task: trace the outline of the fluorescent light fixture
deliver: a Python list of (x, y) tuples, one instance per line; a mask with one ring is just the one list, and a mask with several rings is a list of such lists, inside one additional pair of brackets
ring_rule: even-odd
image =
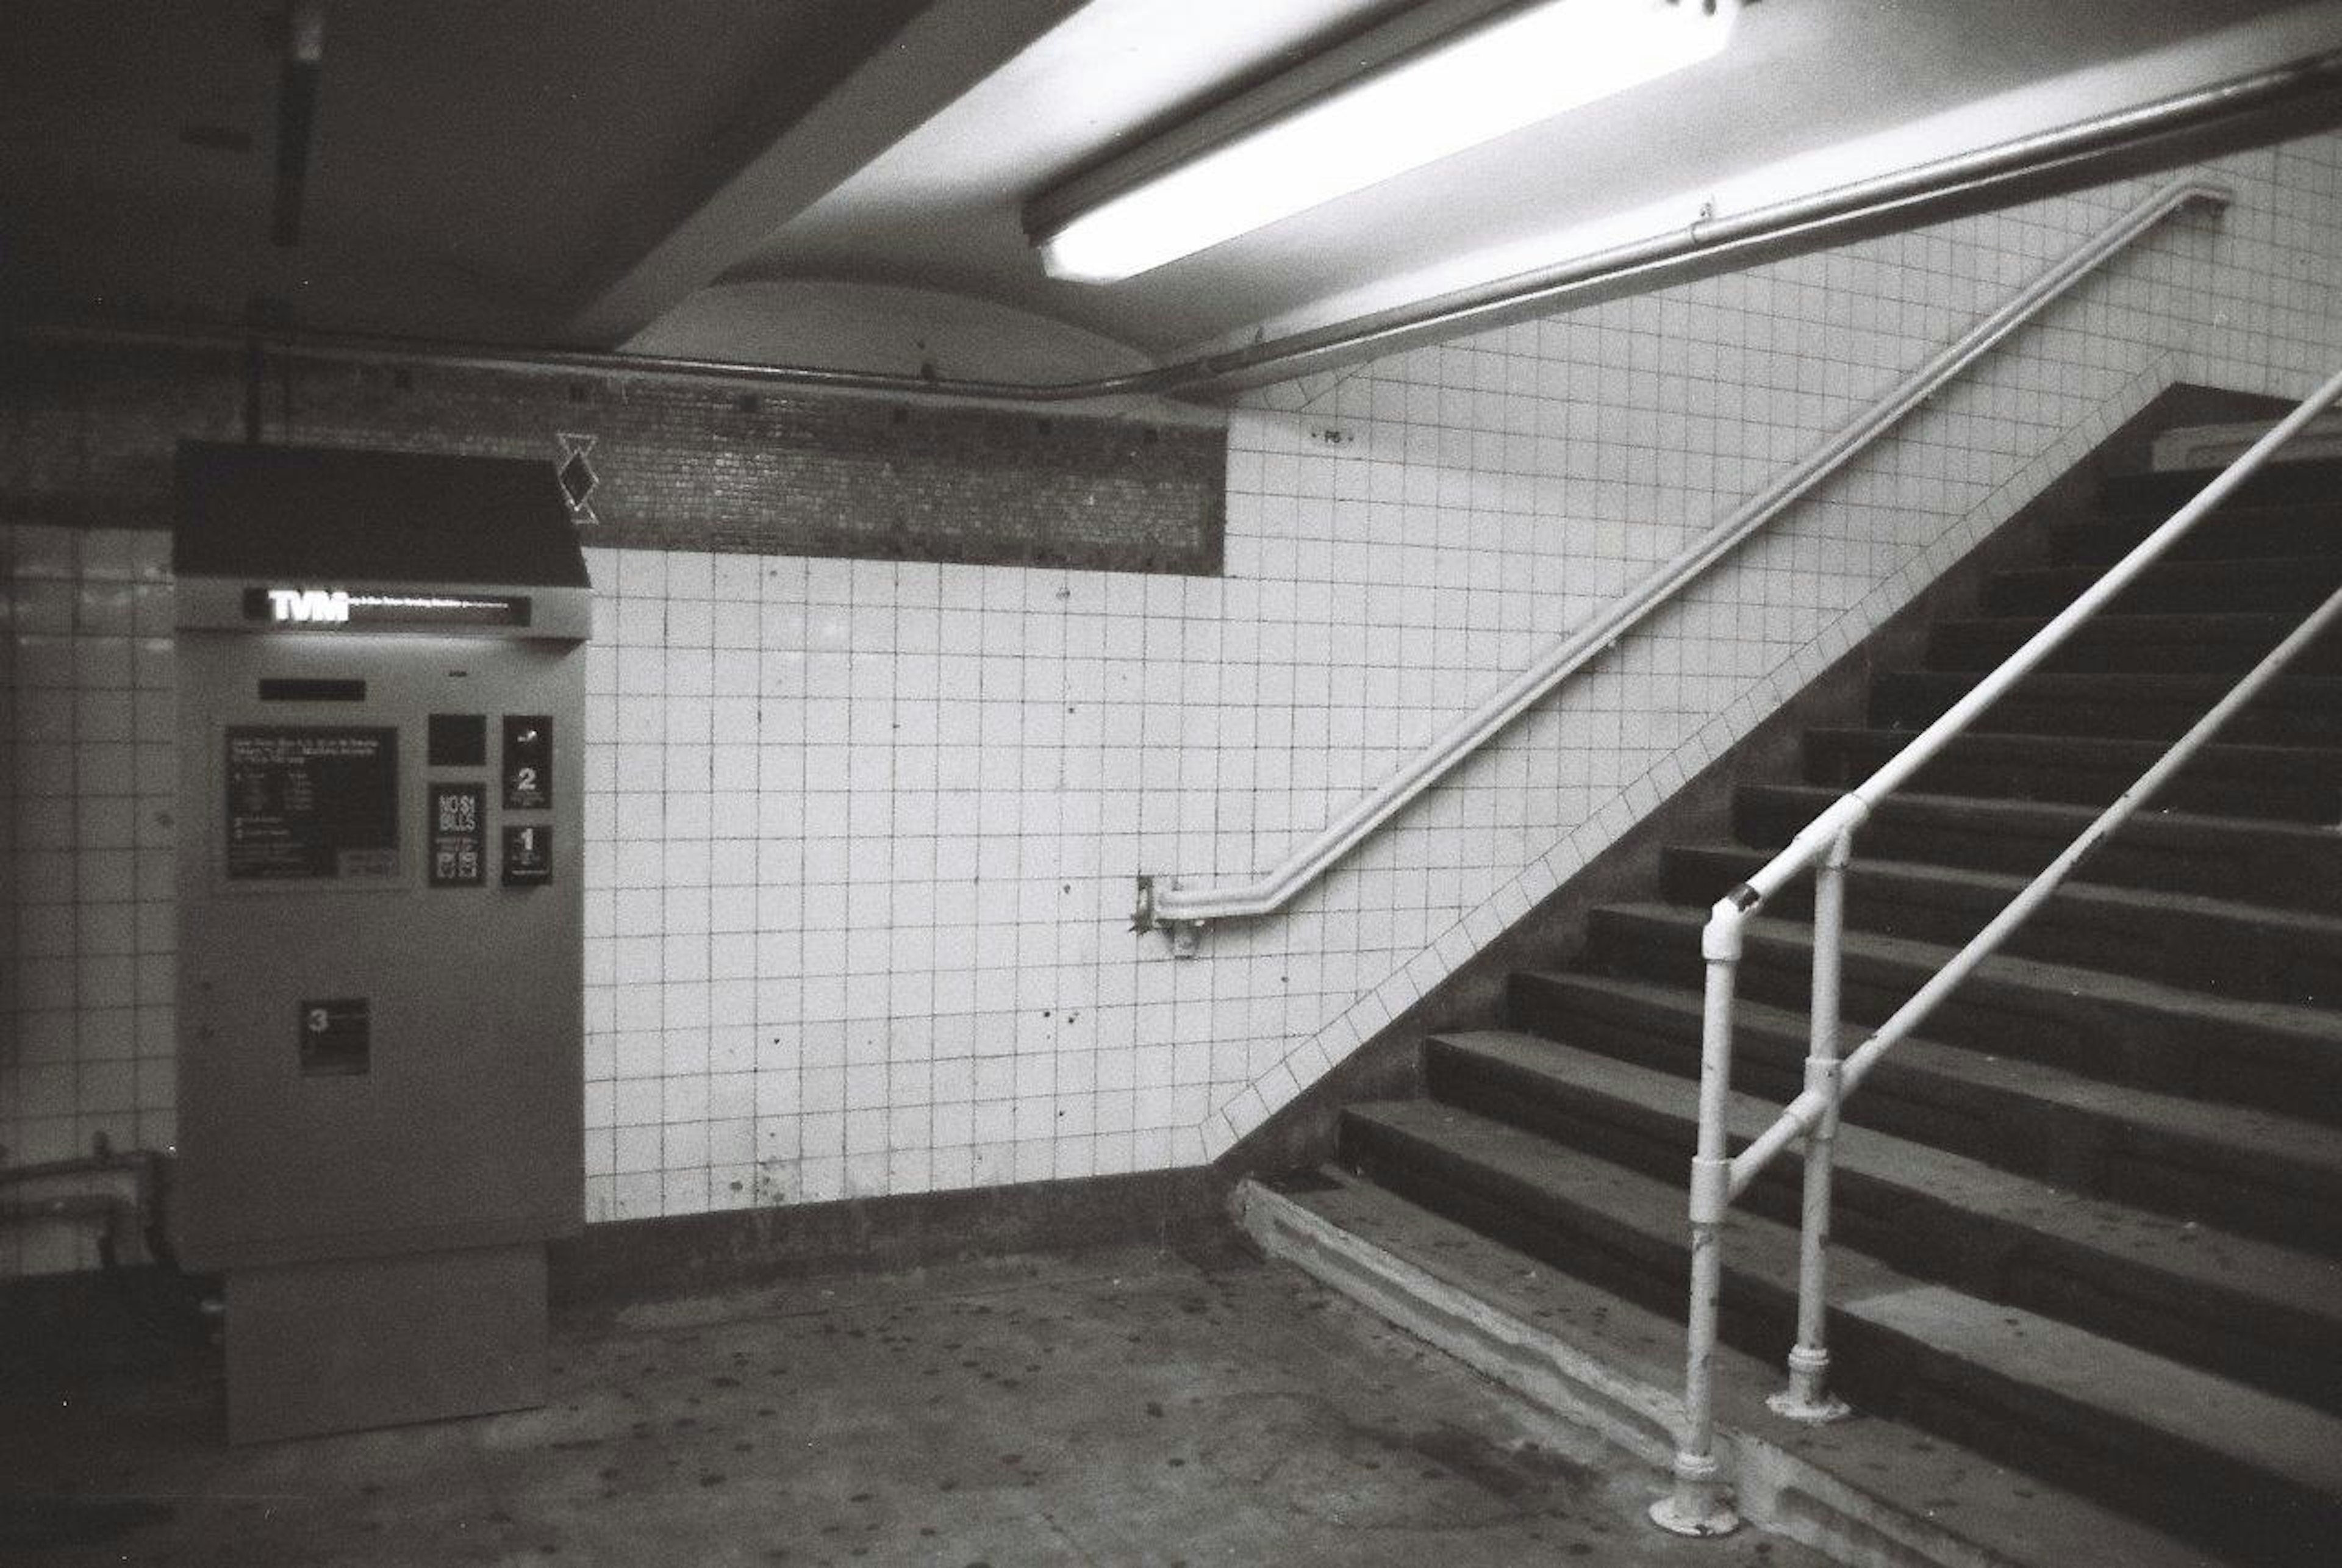
[(1719, 53), (1728, 41), (1740, 0), (1545, 0), (1420, 47), (1090, 204), (1035, 234), (1045, 268), (1053, 276), (1096, 283), (1126, 278), (1572, 109), (1667, 75)]

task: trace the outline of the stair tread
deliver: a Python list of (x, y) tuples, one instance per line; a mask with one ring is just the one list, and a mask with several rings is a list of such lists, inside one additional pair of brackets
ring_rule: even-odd
[[(2216, 540), (2223, 527), (2300, 522), (2316, 525), (2336, 520), (2336, 502), (2331, 495), (2305, 495), (2289, 498), (2231, 497), (2217, 507), (2180, 541), (2205, 543)], [(2140, 540), (2169, 520), (2187, 501), (2120, 504), (2105, 506), (2088, 520), (2053, 530), (2053, 536), (2067, 536), (2094, 529), (2115, 533), (2135, 531)]]
[[(2245, 482), (2242, 491), (2247, 494), (2298, 484), (2321, 484), (2330, 479), (2342, 484), (2342, 457), (2299, 457), (2287, 454), (2296, 449), (2287, 447)], [(2153, 492), (2167, 487), (2182, 489), (2191, 495), (2225, 473), (2227, 464), (2215, 463), (2117, 474), (2104, 481), (2104, 490), (2110, 494)], [(2257, 425), (2265, 432), (2281, 422), (2282, 405), (2267, 417), (2194, 421), (2173, 428), (2183, 430), (2211, 424)]]
[[(2119, 1406), (2132, 1419), (2162, 1432), (2192, 1435), (2260, 1468), (2330, 1494), (2342, 1489), (2342, 1419), (2038, 1314), (2018, 1314), (1938, 1285), (1925, 1285), (1850, 1302), (1848, 1311), (1951, 1354), (1994, 1367), (2077, 1403)], [(2122, 1390), (2119, 1402), (2104, 1397), (2109, 1383)]]
[[(2262, 1031), (2288, 1034), (2317, 1044), (2342, 1047), (2342, 1017), (2327, 1009), (2302, 1004), (2220, 997), (2150, 980), (2002, 953), (1985, 958), (1972, 975), (2060, 994), (2192, 1017), (2212, 1027), (2245, 1022)], [(1944, 967), (1957, 949), (1939, 944), (1850, 930), (1844, 936), (1844, 953), (1935, 974)], [(1606, 911), (1681, 928), (1693, 942), (1706, 917), (1705, 911), (1656, 903), (1624, 903), (1603, 906)], [(1743, 927), (1749, 941), (1773, 940), (1810, 947), (1811, 927), (1777, 917), (1758, 916)]]
[[(2208, 1101), (2101, 1080), (2025, 1057), (1997, 1054), (1915, 1035), (1897, 1045), (1878, 1069), (1925, 1073), (1997, 1093), (2034, 1099), (2169, 1136), (2200, 1139), (2254, 1154), (2314, 1168), (2342, 1180), (2342, 1133), (2316, 1123), (2287, 1117), (2273, 1111)], [(1696, 992), (1645, 980), (1570, 971), (1547, 974), (1553, 982), (1616, 995), (1676, 1014), (1696, 1038), (1703, 1001)], [(1743, 998), (1735, 1000), (1735, 1016), (1744, 1026), (1803, 1038), (1808, 1023), (1804, 1014)], [(1847, 1103), (1850, 1124), (1862, 1121), (1859, 1093)]]
[[(2098, 735), (2060, 735), (1974, 727), (1959, 734), (1952, 744), (2000, 749), (2036, 750), (2053, 748), (2066, 754), (2094, 751), (2110, 756), (2135, 755), (2142, 760), (2141, 772), (2171, 748), (2167, 740)], [(2207, 758), (2241, 765), (2250, 762), (2297, 764), (2314, 760), (2342, 764), (2342, 747), (2325, 745), (2288, 745), (2253, 742), (2214, 741), (2203, 745), (2193, 761), (2199, 764)], [(1908, 744), (1917, 732), (1864, 725), (1812, 726), (1806, 733), (1810, 740)]]
[[(2116, 595), (2108, 608), (2114, 614), (2263, 613), (2305, 614), (2342, 580), (2342, 552), (2322, 554), (2167, 559), (2153, 564)], [(2106, 564), (2068, 563), (1997, 570), (1984, 585), (1975, 606), (1963, 613), (1974, 616), (2036, 616), (2062, 611), (2105, 576)]]
[[(2167, 544), (2171, 559), (2234, 558), (2253, 554), (2256, 547), (2287, 554), (2327, 554), (2342, 544), (2342, 513), (2331, 490), (2284, 494), (2233, 494), (2187, 533)], [(2080, 549), (2093, 549), (2111, 559), (2134, 548), (2194, 499), (2194, 492), (2106, 501), (2092, 514), (2066, 521), (2049, 529), (2048, 545), (2054, 557), (2067, 561)]]
[[(1907, 789), (1898, 791), (1874, 809), (1876, 813), (1903, 809), (1934, 814), (2057, 820), (2072, 824), (2075, 836), (2095, 820), (2104, 808), (2084, 804)], [(2157, 808), (2132, 819), (2124, 831), (2157, 826), (2225, 836), (2274, 837), (2325, 846), (2337, 836), (2333, 827), (2274, 818), (2251, 818)], [(1847, 793), (1841, 786), (1788, 781), (1754, 783), (1742, 787), (1750, 794), (1813, 803), (1813, 815)]]
[[(2151, 564), (2147, 573), (2181, 576), (2237, 574), (2283, 576), (2291, 572), (2321, 572), (2334, 569), (2335, 557), (2329, 554), (2298, 554), (2293, 555), (2217, 557), (2167, 557)], [(1997, 581), (2079, 581), (2085, 587), (2107, 574), (2105, 564), (2068, 564), (2001, 568), (1993, 574)]]
[[(1726, 1343), (1715, 1349), (1716, 1417), (1726, 1433), (1746, 1433), (1817, 1467), (1851, 1490), (1907, 1514), (1924, 1510), (1927, 1524), (1994, 1562), (2051, 1564), (2095, 1560), (2146, 1568), (2211, 1568), (2204, 1551), (1961, 1445), (1882, 1416), (1817, 1425), (1784, 1421), (1766, 1408), (1763, 1395), (1781, 1383), (1781, 1367)], [(1676, 1439), (1684, 1343), (1682, 1323), (1553, 1267), (1362, 1177), (1328, 1166), (1296, 1191), (1271, 1187), (1273, 1202), (1306, 1210), (1314, 1219), (1497, 1315), (1492, 1334), (1501, 1344), (1550, 1341), (1582, 1366), (1594, 1400), (1614, 1425), (1646, 1430), (1636, 1449), (1662, 1468)], [(1348, 1286), (1354, 1294), (1391, 1316), (1380, 1295)], [(1453, 1310), (1435, 1298), (1424, 1310), (1439, 1318)]]
[[(2240, 673), (2302, 624), (2309, 608), (2270, 609), (2244, 608), (2202, 611), (2105, 610), (2079, 624), (2047, 658), (2051, 670), (2088, 668), (2094, 659), (2141, 660), (2148, 669), (2197, 668), (2207, 650), (2219, 668), (2235, 667)], [(1977, 656), (1997, 666), (2051, 624), (2054, 614), (1987, 613), (1942, 618), (1930, 626), (1924, 662), (1930, 668), (1975, 669)], [(2329, 629), (2298, 654), (2292, 667), (2301, 674), (2331, 667), (2321, 662), (2321, 649), (2329, 653), (2337, 638)]]
[[(2298, 610), (2102, 611), (2084, 623), (2084, 629), (2096, 628), (2106, 634), (2158, 640), (2226, 627), (2239, 630), (2247, 628), (2270, 633), (2272, 642), (2300, 624), (2307, 616)], [(1940, 628), (2021, 628), (2029, 632), (2049, 624), (2054, 615), (1983, 615), (1948, 616), (1935, 624)]]
[[(2342, 942), (2342, 916), (2196, 894), (2159, 893), (2122, 884), (2094, 883), (2086, 878), (2087, 859), (2082, 868), (2060, 886), (2057, 894), (2091, 906), (2112, 910), (2147, 911), (2169, 908), (2201, 916), (2263, 925), (2310, 938)], [(1945, 884), (2004, 894), (2012, 900), (2032, 879), (2024, 875), (1893, 857), (1868, 858), (1858, 855), (1853, 865), (1857, 875), (1866, 872), (1883, 877)], [(1760, 868), (1776, 852), (1732, 842), (1713, 841), (1679, 846), (1688, 852), (1730, 858)]]
[[(2302, 1319), (2329, 1323), (2342, 1343), (2342, 1263), (2087, 1195), (2066, 1192), (1959, 1154), (1879, 1132), (1856, 1123), (1842, 1125), (1836, 1155), (1839, 1171), (1890, 1191), (1956, 1205), (2047, 1241), (2123, 1262), (2205, 1289), (2248, 1297)], [(1438, 1040), (1551, 1083), (1601, 1095), (1682, 1121), (1689, 1151), (1696, 1105), (1692, 1080), (1539, 1036), (1501, 1029), (1441, 1034)], [(1779, 1107), (1735, 1092), (1726, 1124), (1736, 1145), (1758, 1135), (1777, 1117)]]
[[(2164, 1357), (2025, 1311), (1924, 1283), (1841, 1245), (1832, 1250), (1835, 1307), (1983, 1368), (1987, 1374), (2049, 1389), (2086, 1410), (2100, 1412), (2177, 1443), (2221, 1454), (2310, 1492), (2342, 1495), (2342, 1419)], [(1354, 1105), (1349, 1113), (1565, 1203), (1684, 1246), (1681, 1189), (1492, 1120), (1423, 1100)], [(1726, 1270), (1776, 1282), (1797, 1278), (1797, 1235), (1789, 1227), (1736, 1209), (1726, 1244)]]
[[(2167, 497), (2178, 497), (2172, 509), (2197, 494), (2226, 471), (2226, 464), (2200, 465), (2110, 475), (2100, 486), (2101, 505), (2161, 505)], [(2281, 497), (2308, 492), (2321, 494), (2328, 485), (2342, 481), (2342, 459), (2287, 454), (2296, 449), (2285, 448), (2257, 473), (2247, 477), (2234, 494), (2231, 504), (2267, 496)], [(2220, 421), (2273, 428), (2278, 419)]]
[[(2225, 499), (2197, 526), (2197, 530), (2243, 519), (2295, 518), (2322, 521), (2336, 515), (2336, 496), (2330, 489), (2309, 486), (2301, 476), (2292, 476), (2291, 494), (2255, 491), (2256, 479)], [(2142, 525), (2142, 534), (2169, 520), (2217, 476), (2217, 470), (2178, 479), (2176, 471), (2156, 478), (2175, 480), (2166, 494), (2125, 494), (2119, 480), (2088, 522), (2072, 526)]]
[[(2161, 691), (2176, 691), (2204, 697), (2207, 710), (2238, 684), (2238, 675), (2218, 672), (2177, 671), (2083, 671), (2037, 670), (2026, 676), (2017, 690), (2034, 695), (2127, 695)], [(2342, 676), (2315, 673), (2282, 674), (2261, 694), (2261, 700), (2288, 697), (2302, 701), (2327, 698), (2342, 692)], [(1990, 671), (1899, 669), (1885, 673), (1887, 680), (1966, 693), (1987, 678)]]

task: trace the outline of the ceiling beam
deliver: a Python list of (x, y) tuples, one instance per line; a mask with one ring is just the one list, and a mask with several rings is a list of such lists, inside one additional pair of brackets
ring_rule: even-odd
[(613, 346), (623, 343), (694, 291), (717, 279), (736, 259), (1077, 9), (1086, 0), (934, 0), (631, 264), (599, 284), (567, 317), (559, 335), (579, 346)]
[(296, 247), (300, 244), (305, 184), (314, 145), (325, 26), (324, 0), (297, 0), (285, 15), (286, 41), (280, 70), (276, 122), (275, 172), (271, 233), (274, 244), (280, 248)]

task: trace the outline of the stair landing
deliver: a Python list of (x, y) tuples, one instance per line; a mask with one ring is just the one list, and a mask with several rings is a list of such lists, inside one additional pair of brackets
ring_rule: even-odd
[[(1402, 1328), (1648, 1463), (1656, 1483), (1671, 1459), (1681, 1414), (1682, 1327), (1664, 1313), (1638, 1307), (1356, 1176), (1330, 1169), (1293, 1183), (1246, 1183), (1236, 1196), (1239, 1221), (1263, 1248), (1380, 1313)], [(1741, 1516), (1751, 1525), (1790, 1538), (1841, 1563), (1896, 1567), (2007, 1568), (2028, 1563), (2122, 1564), (2124, 1568), (2216, 1568), (2217, 1560), (2199, 1550), (1912, 1425), (1872, 1416), (1819, 1427), (1781, 1422), (1762, 1398), (1778, 1384), (1778, 1371), (1728, 1347), (1718, 1348), (1719, 1453)]]

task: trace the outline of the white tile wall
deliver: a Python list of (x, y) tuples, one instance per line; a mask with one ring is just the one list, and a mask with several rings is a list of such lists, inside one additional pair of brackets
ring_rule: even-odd
[[(158, 533), (0, 526), (0, 560), (7, 564), (0, 614), (0, 1143), (7, 1164), (35, 1163), (87, 1152), (101, 1134), (116, 1148), (167, 1147), (175, 1126), (171, 816), (175, 807), (168, 537)], [(73, 1232), (0, 1228), (0, 1272), (85, 1262)]]
[[(1279, 919), (1216, 929), (1192, 963), (1127, 930), (1136, 874), (1250, 877), (1556, 637), (1605, 603), (2147, 188), (2129, 184), (1496, 332), (1255, 394), (1231, 428), (1227, 575), (1214, 579), (636, 552), (590, 553), (602, 603), (589, 670), (586, 1183), (590, 1215), (615, 1218), (1173, 1166), (1215, 1156), (1451, 970), (2174, 379), (2297, 394), (2342, 355), (2342, 138), (2322, 138), (2224, 162), (2241, 200), (2223, 223), (2167, 230), (2004, 350), (1546, 708), (1521, 723)], [(94, 1131), (155, 1147), (170, 1138), (168, 616), (155, 535), (5, 532), (9, 668), (0, 684), (7, 884), (0, 1139), (14, 1162), (82, 1149)], [(74, 1261), (20, 1238), (0, 1238), (0, 1271)]]

